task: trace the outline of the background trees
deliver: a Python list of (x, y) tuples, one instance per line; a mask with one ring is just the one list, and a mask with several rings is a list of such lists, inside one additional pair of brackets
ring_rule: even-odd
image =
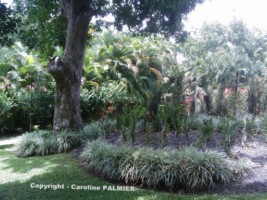
[[(197, 108), (198, 112), (208, 112), (220, 114), (242, 112), (240, 113), (248, 112), (255, 114), (260, 110), (265, 111), (264, 89), (266, 64), (266, 60), (263, 58), (266, 53), (265, 47), (266, 41), (266, 35), (262, 32), (258, 30), (249, 30), (243, 22), (237, 21), (233, 21), (228, 28), (219, 24), (206, 25), (194, 36), (188, 39), (181, 49), (184, 52), (185, 60), (183, 65), (190, 69), (188, 76), (188, 84), (191, 85), (195, 99), (199, 104)], [(189, 76), (195, 77), (190, 79)], [(258, 84), (255, 84), (256, 79)]]
[(19, 22), (18, 18), (16, 17), (14, 11), (13, 11), (3, 3), (0, 3), (0, 44), (1, 46), (6, 45), (10, 45), (12, 41), (12, 39), (11, 35), (15, 32), (17, 27), (17, 23)]
[(15, 43), (12, 47), (2, 47), (0, 51), (0, 100), (1, 104), (0, 121), (0, 131), (3, 133), (10, 133), (18, 131), (29, 130), (33, 130), (33, 125), (37, 125), (41, 128), (48, 128), (50, 123), (50, 127), (53, 113), (54, 88), (54, 84), (51, 77), (44, 68), (46, 64), (39, 58), (37, 53), (30, 51), (19, 43)]

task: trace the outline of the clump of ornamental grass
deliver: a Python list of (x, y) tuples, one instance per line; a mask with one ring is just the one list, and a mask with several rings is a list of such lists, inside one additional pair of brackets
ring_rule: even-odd
[(95, 140), (100, 138), (104, 138), (115, 129), (116, 129), (116, 121), (112, 120), (108, 118), (106, 118), (98, 121), (94, 121), (84, 126), (84, 127), (81, 133), (82, 133), (83, 137), (87, 140)]
[(74, 132), (71, 132), (69, 131), (64, 130), (56, 134), (55, 135), (56, 141), (55, 145), (58, 153), (65, 153), (69, 151), (75, 147), (79, 146), (81, 143), (82, 137), (81, 135)]
[(103, 130), (99, 123), (97, 122), (90, 122), (92, 123), (88, 124), (85, 126), (84, 127), (82, 131), (83, 132), (83, 136), (87, 139), (91, 140), (95, 140), (102, 136), (104, 131)]
[(157, 149), (157, 150), (146, 147), (131, 147), (123, 145), (118, 147), (116, 146), (100, 140), (98, 140), (87, 143), (80, 157), (85, 167), (109, 179), (120, 181), (132, 184), (141, 184), (150, 188), (164, 188), (174, 191), (178, 189), (186, 189), (190, 190), (207, 189), (214, 187), (216, 184), (221, 183), (226, 184), (235, 179), (236, 171), (235, 163), (227, 160), (224, 154), (213, 151), (208, 151), (202, 152), (194, 148), (176, 149)]
[(22, 157), (26, 157), (38, 155), (47, 155), (52, 154), (56, 152), (56, 150), (54, 147), (54, 141), (50, 136), (49, 137), (50, 133), (49, 131), (44, 131), (41, 130), (32, 132), (28, 133), (25, 133), (22, 137), (20, 141), (17, 146), (18, 156)]
[(43, 130), (39, 130), (28, 133), (25, 133), (22, 137), (18, 144), (17, 149), (17, 153), (19, 157), (40, 156), (50, 155), (52, 154), (59, 153), (63, 153), (67, 152), (77, 146), (81, 144), (82, 136), (79, 134), (72, 132), (64, 131), (58, 132), (60, 133), (55, 133), (51, 131)]

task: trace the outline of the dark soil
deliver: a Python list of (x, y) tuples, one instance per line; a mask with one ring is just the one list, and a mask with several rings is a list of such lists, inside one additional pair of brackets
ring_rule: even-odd
[(235, 182), (220, 188), (215, 188), (211, 193), (224, 194), (239, 194), (250, 193), (263, 192), (267, 192), (267, 139), (266, 135), (253, 135), (248, 141), (244, 147), (239, 143), (238, 143), (233, 147), (231, 152), (236, 155), (238, 159), (246, 162), (249, 166), (249, 170), (241, 177)]

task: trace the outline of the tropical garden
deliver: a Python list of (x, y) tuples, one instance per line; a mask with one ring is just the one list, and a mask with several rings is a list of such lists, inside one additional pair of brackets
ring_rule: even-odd
[[(66, 64), (70, 59), (68, 46), (65, 42), (67, 24), (63, 12), (56, 13), (60, 5), (58, 1), (47, 3), (36, 0), (26, 1), (16, 0), (12, 9), (0, 4), (7, 14), (2, 18), (7, 28), (0, 31), (6, 37), (0, 37), (0, 175), (0, 199), (51, 199), (55, 198), (70, 199), (217, 199), (266, 199), (267, 151), (267, 116), (266, 112), (267, 98), (266, 75), (267, 59), (267, 33), (258, 29), (249, 29), (243, 21), (234, 20), (227, 26), (220, 24), (205, 24), (202, 28), (191, 33), (180, 32), (178, 37), (176, 31), (170, 30), (172, 37), (167, 37), (166, 31), (167, 21), (162, 22), (162, 32), (153, 29), (158, 22), (151, 20), (150, 34), (141, 28), (131, 29), (137, 25), (128, 18), (124, 21), (120, 18), (129, 8), (120, 1), (114, 1), (117, 30), (99, 27), (105, 23), (98, 20), (86, 30), (86, 40), (81, 71), (72, 71)], [(45, 190), (30, 188), (34, 184), (63, 184), (67, 187), (72, 185), (95, 186), (134, 186), (135, 192), (93, 191), (68, 189), (60, 190)], [(57, 74), (56, 67), (65, 68), (79, 77), (78, 92), (76, 86), (70, 87), (79, 98), (78, 107), (75, 98), (62, 98), (65, 94), (74, 95), (63, 85), (74, 84), (72, 76)], [(251, 184), (239, 185), (251, 177), (250, 173), (255, 171), (259, 174)], [(106, 1), (98, 1), (94, 6), (96, 12), (102, 12)], [(171, 9), (162, 1), (156, 1), (165, 9)], [(123, 31), (122, 23), (129, 24), (127, 31)], [(146, 10), (138, 3), (132, 3), (141, 10)], [(80, 110), (82, 125), (76, 110), (77, 106)], [(156, 10), (158, 5), (152, 3)]]

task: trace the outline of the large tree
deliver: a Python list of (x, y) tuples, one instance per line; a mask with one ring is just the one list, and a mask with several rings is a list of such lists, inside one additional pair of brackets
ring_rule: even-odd
[(62, 0), (63, 9), (67, 18), (67, 34), (64, 54), (62, 58), (57, 57), (50, 61), (48, 68), (56, 82), (54, 125), (54, 130), (69, 128), (78, 130), (82, 128), (82, 121), (80, 111), (80, 91), (84, 57), (88, 36), (88, 27), (93, 17), (102, 17), (108, 14), (113, 15), (115, 19), (113, 24), (118, 30), (122, 29), (123, 25), (127, 25), (128, 29), (136, 34), (141, 33), (158, 33), (167, 36), (172, 36), (176, 38), (180, 38), (179, 29), (181, 32), (183, 17), (195, 7), (197, 3), (203, 2), (205, 0), (156, 0), (154, 1), (144, 0)]

